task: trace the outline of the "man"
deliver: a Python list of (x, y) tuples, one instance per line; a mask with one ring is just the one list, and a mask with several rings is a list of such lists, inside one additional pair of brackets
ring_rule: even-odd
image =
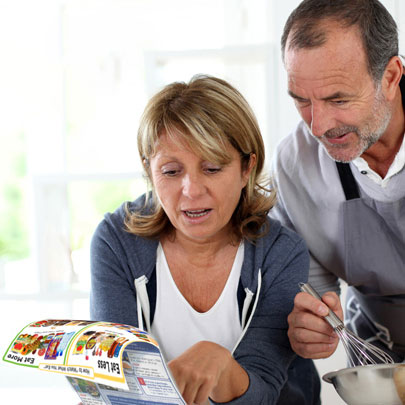
[(362, 337), (385, 349), (397, 362), (405, 359), (405, 182), (404, 108), (405, 82), (402, 62), (398, 54), (397, 26), (388, 11), (376, 0), (303, 0), (287, 20), (282, 38), (283, 59), (288, 76), (288, 90), (303, 120), (292, 134), (284, 139), (278, 147), (273, 169), (279, 202), (272, 214), (303, 236), (307, 243), (311, 254), (310, 282), (323, 296), (324, 304), (304, 292), (296, 296), (294, 309), (289, 317), (289, 336), (292, 347), (302, 357), (315, 359), (329, 357), (335, 350), (338, 343), (337, 335), (323, 318), (329, 310), (325, 303), (342, 318), (343, 313), (338, 296), (340, 278), (348, 283), (346, 318), (349, 327)]

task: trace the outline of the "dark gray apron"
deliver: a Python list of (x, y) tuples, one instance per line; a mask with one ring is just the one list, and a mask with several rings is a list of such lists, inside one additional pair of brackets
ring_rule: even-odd
[(357, 185), (349, 165), (336, 162), (337, 167), (346, 198), (343, 205), (344, 253), (345, 266), (344, 277), (349, 286), (347, 295), (345, 319), (348, 327), (364, 339), (378, 345), (391, 354), (396, 362), (402, 362), (405, 357), (405, 197), (397, 201), (391, 202), (381, 202), (372, 200), (366, 196), (360, 197)]

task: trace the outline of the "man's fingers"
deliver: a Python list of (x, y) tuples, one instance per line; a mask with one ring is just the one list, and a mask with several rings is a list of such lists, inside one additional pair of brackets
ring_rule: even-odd
[[(328, 337), (335, 337), (336, 335), (333, 329), (326, 320), (322, 317), (317, 316), (309, 312), (299, 311), (295, 309), (288, 315), (288, 322), (290, 326), (290, 330), (294, 333), (293, 337), (298, 338), (297, 334), (299, 333), (302, 337), (303, 330), (307, 330), (309, 336), (315, 339), (319, 336), (324, 335)], [(304, 341), (309, 342), (315, 342), (318, 340), (312, 340), (307, 337), (306, 340), (301, 340), (302, 343)], [(309, 332), (314, 332), (311, 336)]]
[(340, 300), (336, 293), (332, 292), (326, 292), (322, 297), (322, 299), (332, 311), (336, 313), (341, 320), (343, 320), (343, 311), (342, 309)]
[(320, 317), (324, 317), (328, 315), (331, 310), (336, 313), (341, 320), (343, 320), (343, 312), (340, 300), (336, 293), (332, 292), (326, 292), (322, 297), (322, 301), (305, 292), (302, 292), (297, 294), (294, 300), (294, 308), (293, 312), (309, 312)]
[(302, 357), (307, 358), (317, 359), (329, 357), (336, 349), (339, 342), (339, 338), (336, 334), (330, 335), (303, 328), (290, 328), (288, 332), (289, 337), (293, 350)]
[(334, 344), (338, 339), (336, 333), (329, 334), (316, 331), (305, 328), (296, 327), (289, 330), (288, 333), (290, 340), (292, 339), (296, 342), (305, 344), (309, 343), (309, 344), (313, 343)]
[(293, 350), (298, 353), (301, 357), (305, 358), (316, 359), (321, 359), (329, 357), (335, 351), (338, 344), (338, 340), (335, 344), (321, 344), (317, 343), (311, 344), (302, 344), (298, 343), (294, 344)]
[(300, 292), (295, 296), (294, 303), (294, 309), (298, 311), (302, 311), (311, 312), (319, 316), (325, 316), (329, 314), (329, 309), (327, 305), (323, 302), (309, 294), (305, 292)]

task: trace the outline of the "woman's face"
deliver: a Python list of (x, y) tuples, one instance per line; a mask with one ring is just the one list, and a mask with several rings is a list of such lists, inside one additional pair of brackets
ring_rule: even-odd
[(156, 193), (163, 208), (175, 230), (177, 238), (183, 238), (198, 242), (206, 242), (230, 238), (230, 220), (240, 198), (241, 192), (247, 183), (255, 158), (251, 158), (248, 170), (242, 172), (240, 154), (229, 144), (226, 149), (231, 157), (231, 163), (222, 166), (204, 160), (189, 149), (184, 143), (174, 142), (164, 132), (159, 139), (159, 145), (155, 154), (150, 160), (151, 177)]

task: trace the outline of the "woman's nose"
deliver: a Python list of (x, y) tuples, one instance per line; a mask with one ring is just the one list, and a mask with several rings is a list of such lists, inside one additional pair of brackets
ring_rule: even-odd
[(187, 174), (183, 177), (182, 188), (183, 194), (189, 198), (192, 199), (196, 198), (200, 196), (205, 193), (206, 189), (204, 182), (203, 176), (198, 175), (194, 174)]

